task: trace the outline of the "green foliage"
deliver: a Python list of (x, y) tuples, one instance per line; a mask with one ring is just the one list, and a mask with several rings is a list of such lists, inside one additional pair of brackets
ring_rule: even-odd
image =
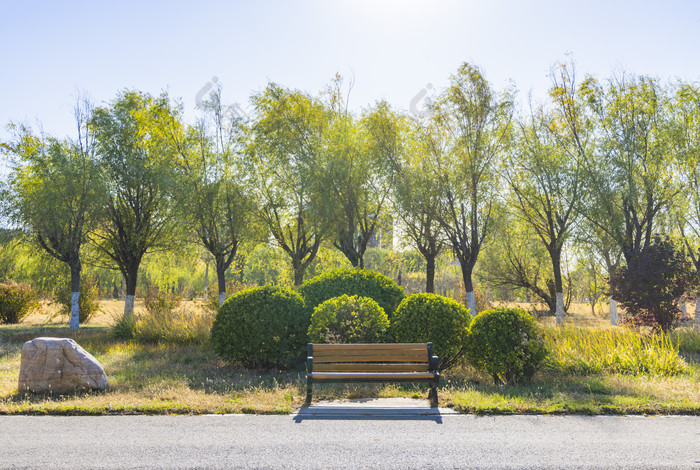
[(255, 284), (259, 286), (270, 285), (292, 285), (293, 276), (283, 250), (267, 244), (258, 244), (247, 257), (243, 272), (244, 282), (247, 284)]
[(125, 278), (127, 295), (135, 295), (139, 267), (145, 254), (160, 249), (172, 248), (181, 238), (185, 225), (177, 220), (179, 205), (173, 196), (183, 188), (177, 188), (175, 149), (169, 137), (173, 124), (179, 117), (179, 110), (172, 106), (167, 93), (157, 97), (134, 91), (124, 91), (105, 107), (96, 109), (91, 123), (97, 140), (97, 151), (102, 162), (108, 189), (108, 200), (104, 209), (106, 219), (102, 228), (95, 233), (99, 251), (110, 264), (119, 268)]
[(457, 364), (463, 355), (470, 324), (472, 318), (468, 309), (461, 304), (452, 299), (429, 293), (413, 294), (404, 299), (398, 307), (392, 319), (391, 330), (394, 339), (398, 342), (432, 342), (434, 353), (440, 358), (439, 369), (441, 370), (449, 368)]
[(9, 281), (0, 284), (0, 324), (15, 324), (21, 322), (24, 317), (30, 313), (32, 309), (38, 306), (38, 299), (36, 293), (32, 291), (31, 287), (27, 284)]
[[(89, 321), (100, 309), (99, 295), (97, 287), (93, 279), (85, 279), (80, 283), (79, 300), (79, 323), (83, 324)], [(71, 312), (72, 294), (67, 285), (66, 288), (59, 290), (56, 296), (56, 302), (61, 305), (59, 313), (62, 315), (66, 315), (70, 316)]]
[(320, 214), (324, 198), (318, 193), (319, 183), (318, 173), (328, 149), (325, 138), (329, 124), (328, 111), (321, 101), (311, 96), (270, 83), (263, 92), (254, 95), (251, 100), (258, 118), (252, 127), (253, 134), (247, 153), (252, 189), (260, 208), (258, 214), (269, 232), (290, 259), (294, 274), (294, 284), (299, 285), (303, 282), (304, 272), (318, 252), (327, 221)]
[(491, 375), (495, 383), (516, 384), (529, 382), (542, 363), (547, 354), (542, 331), (532, 316), (523, 310), (515, 308), (498, 308), (482, 312), (474, 318), (466, 343), (466, 356), (468, 360), (475, 368)]
[(393, 281), (382, 274), (373, 271), (349, 268), (343, 268), (327, 272), (305, 282), (298, 289), (310, 311), (322, 303), (329, 299), (343, 295), (354, 295), (371, 298), (381, 306), (390, 320), (396, 308), (405, 296), (404, 290)]
[(302, 297), (297, 293), (284, 287), (263, 286), (238, 293), (228, 298), (218, 311), (211, 333), (211, 337), (214, 349), (223, 358), (231, 362), (239, 361), (249, 368), (270, 368), (278, 366), (286, 366), (304, 356), (310, 317)]
[(388, 317), (382, 308), (371, 298), (366, 297), (342, 295), (328, 300), (316, 307), (311, 317), (311, 322), (308, 332), (309, 341), (316, 343), (373, 343), (380, 342), (384, 337), (389, 325)]
[(679, 355), (679, 337), (674, 340), (666, 335), (653, 334), (648, 337), (626, 329), (596, 329), (564, 327), (566, 328), (547, 329), (545, 335), (547, 348), (550, 352), (547, 360), (548, 366), (568, 374), (584, 374), (617, 373), (636, 375), (673, 376), (681, 374), (689, 369), (686, 363)]

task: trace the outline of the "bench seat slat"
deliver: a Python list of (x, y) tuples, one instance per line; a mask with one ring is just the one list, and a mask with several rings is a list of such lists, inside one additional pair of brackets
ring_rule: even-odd
[(313, 344), (314, 354), (321, 352), (328, 351), (360, 350), (373, 351), (400, 350), (417, 350), (427, 352), (427, 345), (424, 343), (365, 343), (359, 344)]
[(350, 372), (354, 371), (367, 372), (427, 372), (430, 366), (426, 363), (363, 363), (359, 364), (355, 363), (319, 363), (313, 365), (313, 372)]
[(368, 352), (357, 351), (337, 352), (326, 352), (320, 354), (314, 351), (313, 359), (315, 363), (352, 362), (412, 362), (427, 363), (429, 359), (426, 351), (406, 351)]
[(382, 372), (378, 373), (360, 372), (314, 372), (308, 375), (315, 381), (320, 380), (336, 380), (351, 381), (355, 380), (359, 381), (376, 380), (385, 381), (383, 380), (400, 381), (427, 380), (435, 379), (436, 375), (434, 372), (402, 372), (386, 373)]

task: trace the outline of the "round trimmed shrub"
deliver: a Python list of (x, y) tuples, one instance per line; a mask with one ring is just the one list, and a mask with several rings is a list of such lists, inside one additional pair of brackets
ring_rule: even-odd
[(395, 341), (400, 342), (433, 342), (433, 352), (439, 357), (439, 369), (443, 370), (456, 365), (463, 356), (470, 323), (472, 318), (467, 308), (453, 299), (429, 293), (418, 293), (405, 298), (397, 308), (391, 323), (391, 332)]
[(533, 317), (522, 309), (512, 308), (497, 308), (479, 313), (472, 322), (466, 345), (466, 356), (468, 360), (475, 368), (491, 375), (495, 384), (515, 384), (529, 382), (542, 363), (547, 354), (544, 342), (542, 330)]
[(248, 368), (263, 368), (284, 367), (305, 356), (309, 323), (309, 315), (302, 298), (298, 293), (286, 288), (274, 286), (264, 286), (243, 291), (229, 297), (219, 309), (211, 331), (211, 337), (214, 349), (222, 358), (232, 362), (239, 361)]
[(380, 342), (384, 337), (389, 325), (389, 320), (384, 310), (373, 299), (366, 297), (344, 295), (327, 300), (314, 309), (308, 331), (309, 342), (320, 343), (371, 343)]
[(404, 290), (389, 278), (377, 272), (356, 268), (341, 268), (326, 272), (303, 283), (298, 289), (303, 298), (310, 312), (320, 304), (332, 298), (345, 295), (368, 297), (374, 300), (385, 312), (390, 320), (396, 308), (405, 296)]

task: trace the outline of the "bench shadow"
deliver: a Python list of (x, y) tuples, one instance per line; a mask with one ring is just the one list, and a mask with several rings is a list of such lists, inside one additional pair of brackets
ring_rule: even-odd
[(439, 408), (423, 407), (402, 407), (394, 406), (390, 407), (368, 406), (357, 406), (330, 405), (314, 406), (303, 406), (293, 417), (294, 423), (300, 423), (305, 420), (340, 420), (359, 421), (380, 420), (385, 421), (390, 420), (403, 421), (407, 420), (416, 421), (432, 421), (438, 424), (443, 424), (443, 418)]

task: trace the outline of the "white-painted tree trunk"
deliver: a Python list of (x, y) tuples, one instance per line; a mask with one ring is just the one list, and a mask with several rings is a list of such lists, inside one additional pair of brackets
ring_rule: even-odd
[(610, 321), (611, 325), (616, 326), (619, 324), (619, 317), (617, 307), (617, 302), (612, 298), (610, 298)]
[(226, 293), (224, 292), (219, 292), (219, 298), (218, 296), (219, 302), (219, 306), (222, 306), (224, 302), (226, 299)]
[(70, 329), (75, 329), (73, 330), (79, 329), (79, 292), (71, 292), (71, 310)]
[(700, 329), (700, 297), (699, 295), (696, 299), (695, 314), (694, 327), (695, 331)]
[(564, 300), (562, 292), (556, 292), (556, 324), (560, 326), (563, 324), (565, 311), (564, 310)]
[(126, 295), (125, 297), (124, 314), (125, 317), (131, 316), (133, 314), (134, 306), (134, 302), (135, 296), (133, 295)]
[(476, 301), (474, 291), (471, 291), (466, 293), (467, 304), (469, 309), (472, 316), (475, 317), (478, 313), (476, 306)]

